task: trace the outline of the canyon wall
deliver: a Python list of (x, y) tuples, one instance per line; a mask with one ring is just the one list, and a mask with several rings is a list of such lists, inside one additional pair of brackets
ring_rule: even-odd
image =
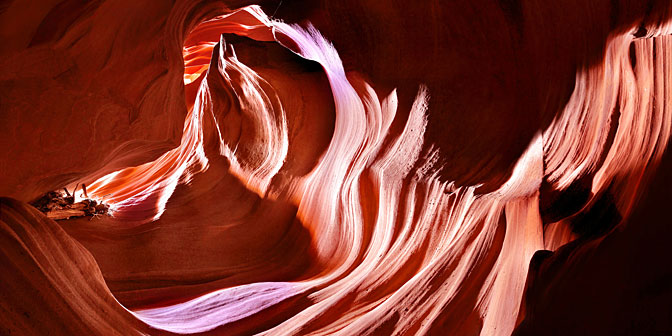
[[(104, 1), (10, 1), (0, 4), (0, 147), (0, 225), (3, 241), (0, 334), (122, 334), (413, 335), (663, 334), (671, 332), (666, 237), (670, 178), (668, 145), (672, 124), (670, 93), (672, 80), (672, 3), (665, 1), (385, 1)], [(75, 188), (87, 184), (88, 194), (77, 188), (75, 199), (91, 198), (111, 205), (111, 215), (53, 221), (27, 203), (48, 191)]]

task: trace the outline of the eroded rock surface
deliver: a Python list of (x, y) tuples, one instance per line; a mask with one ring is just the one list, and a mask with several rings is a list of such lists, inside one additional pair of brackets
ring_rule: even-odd
[[(122, 334), (147, 333), (404, 335), (409, 334), (506, 335), (544, 332), (610, 334), (614, 320), (599, 314), (593, 320), (571, 312), (594, 281), (615, 281), (595, 297), (622, 297), (613, 307), (633, 311), (659, 293), (666, 293), (665, 268), (637, 267), (623, 250), (636, 250), (659, 231), (647, 223), (664, 216), (654, 195), (641, 202), (641, 194), (669, 185), (668, 170), (660, 168), (672, 129), (669, 91), (672, 86), (672, 5), (666, 1), (459, 1), (455, 2), (297, 1), (252, 3), (231, 1), (128, 2), (127, 0), (17, 3), (0, 5), (0, 147), (0, 187), (1, 203), (3, 290), (0, 300), (2, 332), (24, 334)], [(112, 217), (54, 222), (26, 203), (49, 191), (87, 184), (88, 196), (111, 204)], [(668, 325), (621, 311), (622, 330), (672, 331)], [(617, 269), (621, 261), (642, 276), (634, 282)], [(553, 327), (557, 313), (571, 322)], [(653, 254), (670, 254), (663, 250), (643, 249)]]

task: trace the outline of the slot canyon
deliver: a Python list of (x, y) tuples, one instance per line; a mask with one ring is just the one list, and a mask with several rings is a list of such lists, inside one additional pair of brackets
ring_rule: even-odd
[(672, 0), (313, 0), (5, 0), (0, 5), (0, 335), (672, 335), (672, 222), (665, 209), (672, 199), (672, 155), (667, 148), (672, 130)]

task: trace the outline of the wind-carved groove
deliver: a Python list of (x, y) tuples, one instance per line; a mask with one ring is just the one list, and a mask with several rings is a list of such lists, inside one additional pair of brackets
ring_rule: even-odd
[[(179, 146), (160, 155), (156, 160), (115, 171), (87, 183), (89, 196), (110, 202), (115, 217), (91, 223), (64, 222), (62, 228), (21, 202), (3, 199), (2, 228), (10, 256), (29, 266), (56, 290), (54, 300), (72, 307), (72, 316), (82, 315), (80, 331), (131, 333), (261, 333), (265, 335), (469, 334), (508, 335), (527, 321), (534, 297), (545, 290), (535, 276), (549, 260), (566, 256), (568, 248), (599, 242), (620, 227), (632, 211), (647, 172), (657, 166), (670, 139), (672, 123), (668, 90), (672, 85), (672, 39), (666, 30), (637, 27), (608, 36), (603, 60), (575, 72), (573, 93), (560, 112), (545, 129), (538, 129), (514, 164), (507, 180), (492, 191), (480, 192), (481, 184), (460, 186), (446, 177), (444, 165), (461, 159), (445, 156), (445, 148), (429, 141), (428, 132), (433, 103), (441, 94), (420, 83), (400, 105), (401, 88), (378, 87), (375, 81), (346, 67), (338, 49), (312, 24), (293, 25), (269, 19), (259, 6), (247, 6), (204, 21), (192, 30), (183, 49), (185, 102), (188, 109)], [(523, 24), (524, 10), (520, 1), (499, 1), (508, 21)], [(22, 282), (26, 272), (12, 272), (11, 284)], [(166, 73), (161, 73), (143, 89), (150, 90)], [(489, 170), (489, 157), (475, 167)], [(110, 312), (110, 322), (98, 316), (101, 311)], [(243, 54), (242, 49), (252, 44), (256, 49)], [(226, 33), (240, 36), (225, 41)], [(282, 67), (293, 60), (301, 65)], [(72, 277), (74, 288), (65, 284)], [(311, 112), (313, 119), (300, 118)]]

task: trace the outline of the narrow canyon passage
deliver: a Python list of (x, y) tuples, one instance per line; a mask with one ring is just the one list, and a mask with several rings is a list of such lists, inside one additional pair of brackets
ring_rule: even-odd
[[(0, 138), (2, 171), (0, 217), (3, 285), (0, 291), (0, 334), (430, 335), (661, 334), (672, 332), (669, 277), (665, 204), (669, 197), (669, 140), (672, 127), (672, 4), (666, 1), (598, 1), (591, 3), (525, 1), (384, 3), (375, 1), (311, 2), (162, 1), (135, 3), (110, 1), (10, 2), (0, 7), (0, 32), (7, 41), (0, 51)], [(109, 205), (109, 212), (61, 219), (34, 206), (40, 196), (52, 190), (69, 202), (66, 212), (86, 201)]]

